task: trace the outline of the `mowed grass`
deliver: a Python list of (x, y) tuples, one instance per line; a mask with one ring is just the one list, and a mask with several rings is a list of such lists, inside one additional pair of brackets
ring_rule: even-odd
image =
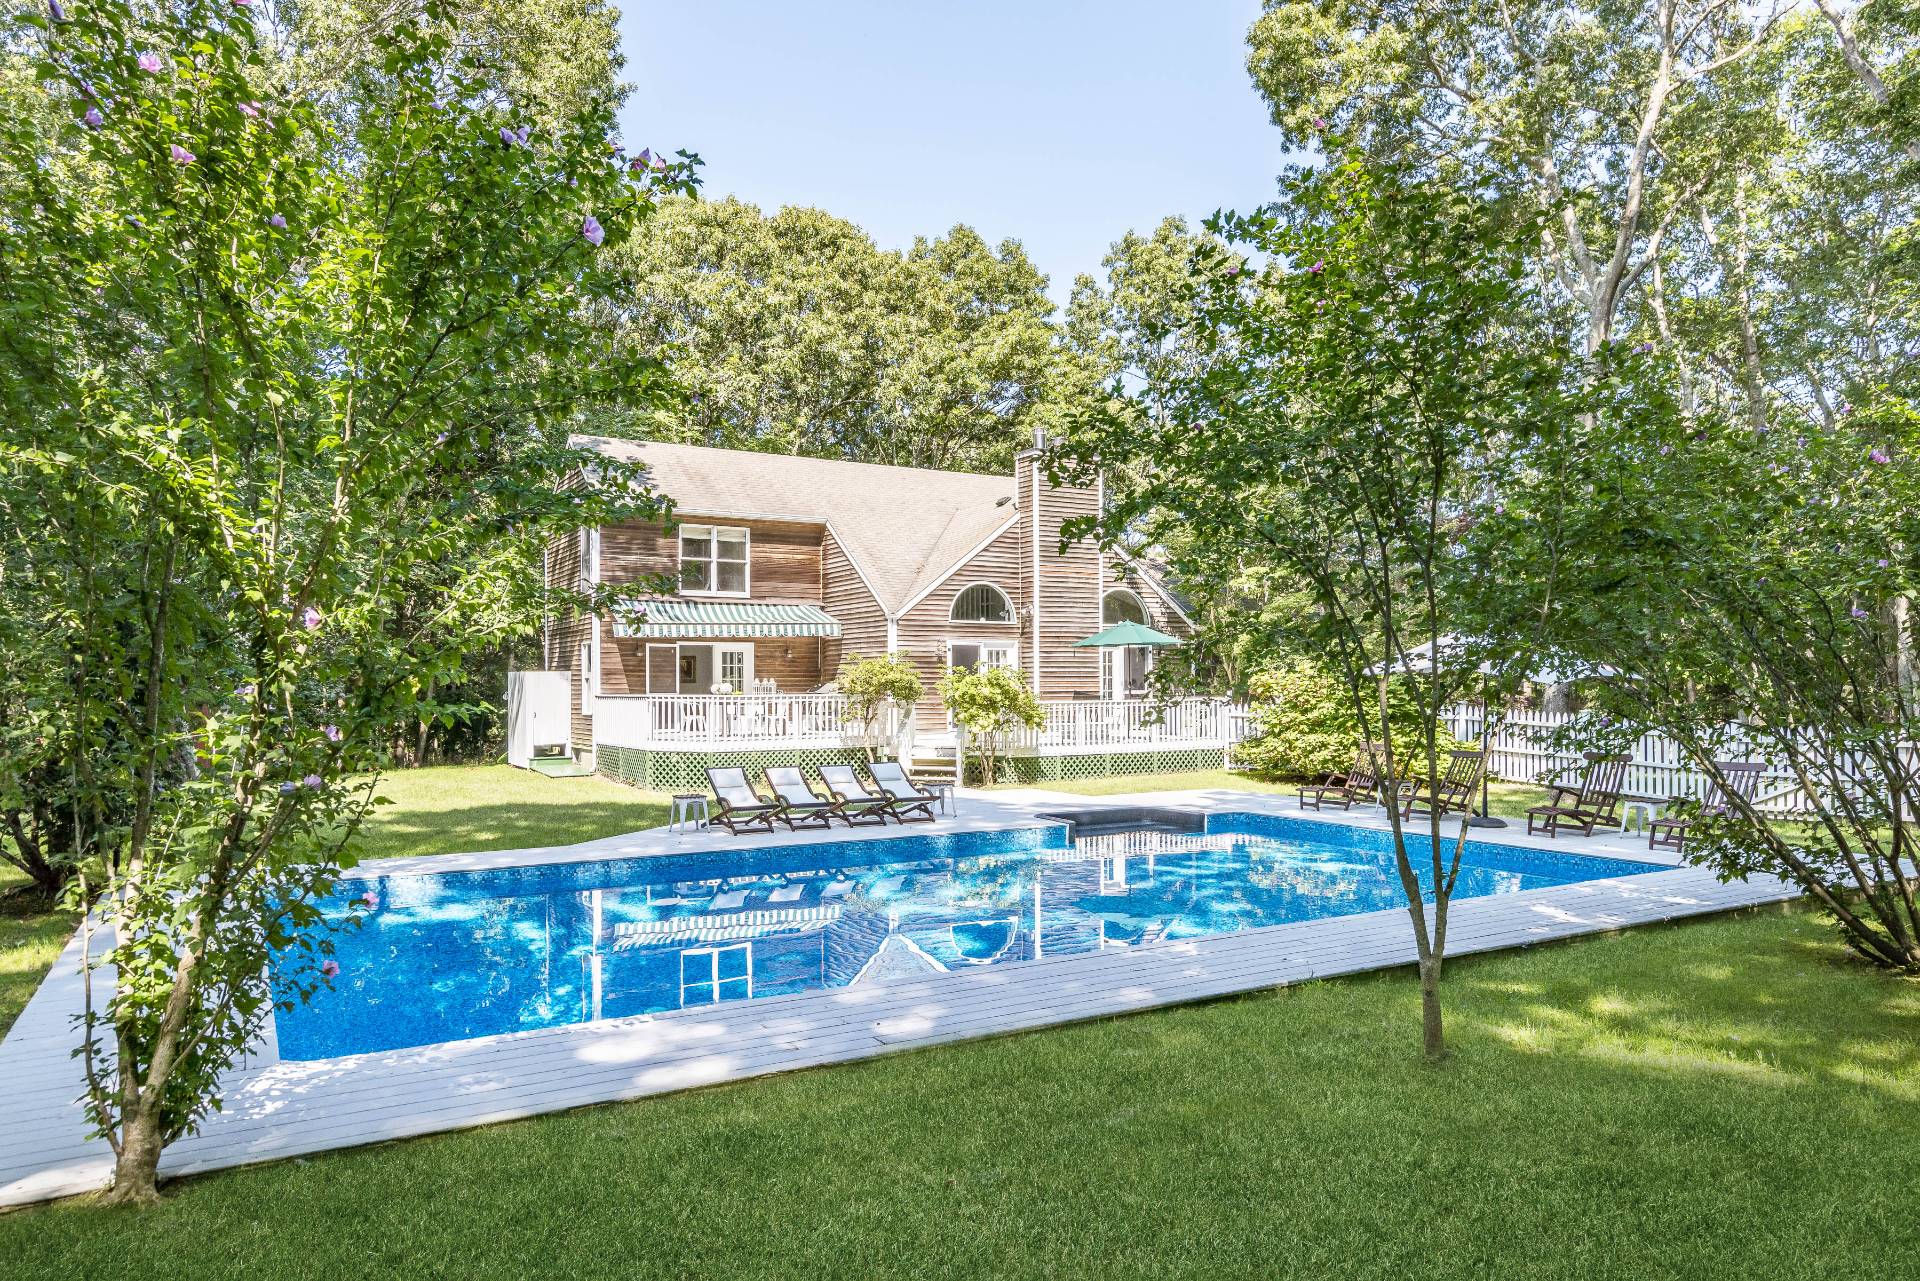
[(78, 919), (73, 913), (56, 910), (38, 897), (25, 892), (26, 880), (12, 868), (0, 864), (0, 1036), (4, 1036), (68, 940)]
[(665, 824), (670, 814), (668, 796), (642, 791), (595, 776), (558, 779), (504, 765), (439, 767), (398, 771), (382, 776), (377, 793), (394, 803), (376, 807), (363, 828), (356, 848), (361, 858), (431, 855), (578, 843)]
[[(1034, 784), (1005, 784), (1007, 788), (1032, 786), (1039, 789), (1094, 796), (1192, 790), (1218, 789), (1293, 795), (1301, 785), (1296, 781), (1271, 781), (1223, 769), (1171, 773), (1126, 775), (1077, 780), (1047, 781)], [(1545, 803), (1547, 791), (1535, 784), (1522, 782), (1494, 782), (1489, 785), (1490, 810), (1497, 816), (1524, 819), (1528, 807)]]
[(1906, 1170), (1920, 1140), (1920, 987), (1852, 964), (1814, 916), (1770, 911), (1455, 963), (1446, 980), (1454, 1058), (1434, 1068), (1418, 1058), (1416, 985), (1404, 971), (974, 1043), (185, 1181), (154, 1210), (122, 1213), (78, 1201), (0, 1217), (0, 1256), (10, 1277), (294, 1276), (631, 1277), (968, 1277), (1871, 1278), (1909, 1276), (1920, 1233)]

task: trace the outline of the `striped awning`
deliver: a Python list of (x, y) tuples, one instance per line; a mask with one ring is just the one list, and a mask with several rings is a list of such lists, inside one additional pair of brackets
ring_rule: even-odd
[(713, 639), (791, 637), (840, 637), (841, 625), (821, 608), (809, 605), (658, 599), (633, 601), (615, 611), (615, 636), (666, 639)]

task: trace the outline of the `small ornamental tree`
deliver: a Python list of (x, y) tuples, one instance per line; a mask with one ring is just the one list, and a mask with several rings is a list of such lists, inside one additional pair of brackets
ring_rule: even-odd
[[(1910, 600), (1920, 588), (1920, 414), (1906, 398), (1883, 393), (1827, 427), (1809, 421), (1787, 430), (1757, 430), (1743, 421), (1674, 415), (1658, 436), (1622, 436), (1602, 424), (1584, 437), (1578, 486), (1588, 495), (1560, 532), (1563, 586), (1553, 622), (1565, 647), (1628, 675), (1593, 686), (1594, 707), (1635, 731), (1655, 730), (1673, 739), (1728, 803), (1728, 812), (1688, 831), (1685, 854), (1731, 879), (1766, 872), (1800, 885), (1830, 916), (1847, 947), (1876, 966), (1920, 975), (1920, 881), (1914, 874), (1920, 806), (1920, 688), (1913, 661), (1920, 638)], [(1750, 797), (1731, 786), (1718, 761), (1759, 760), (1784, 776)], [(1795, 821), (1775, 821), (1766, 800), (1794, 812)], [(1522, 507), (1541, 494), (1515, 489)]]
[(983, 770), (983, 782), (990, 787), (995, 782), (997, 758), (1003, 753), (1005, 736), (1022, 727), (1036, 729), (1043, 725), (1046, 717), (1024, 673), (1005, 667), (950, 668), (938, 689), (951, 717), (979, 747)]
[[(0, 273), (7, 311), (0, 354), (0, 507), (36, 518), (6, 524), (5, 631), (36, 619), (63, 679), (46, 724), (90, 904), (88, 985), (81, 1031), (87, 1114), (115, 1151), (114, 1199), (151, 1200), (161, 1151), (220, 1104), (220, 1076), (256, 1036), (273, 1002), (304, 999), (338, 973), (328, 934), (358, 914), (322, 911), (371, 802), (385, 744), (438, 709), (429, 691), (458, 683), (468, 659), (525, 626), (502, 597), (538, 591), (539, 547), (567, 531), (659, 511), (638, 472), (592, 458), (605, 484), (582, 494), (559, 483), (590, 460), (565, 445), (565, 414), (584, 397), (666, 405), (672, 393), (658, 364), (613, 361), (585, 306), (616, 293), (599, 255), (647, 218), (659, 190), (685, 190), (691, 177), (680, 167), (626, 161), (609, 142), (610, 107), (589, 107), (538, 133), (449, 39), (433, 3), (420, 26), (401, 20), (351, 86), (355, 110), (327, 115), (273, 93), (274, 75), (245, 5), (198, 0), (162, 7), (93, 0), (21, 19), (8, 41), (32, 46), (48, 110), (0, 118)], [(423, 568), (463, 558), (475, 571), (442, 585), (431, 617), (405, 611)]]
[(922, 695), (924, 686), (913, 663), (898, 655), (889, 654), (868, 658), (850, 653), (843, 662), (834, 682), (847, 702), (845, 719), (861, 726), (862, 738), (870, 761), (875, 759), (881, 718), (890, 709), (898, 709), (902, 715), (909, 714)]
[[(1283, 182), (1283, 203), (1254, 215), (1222, 215), (1211, 225), (1228, 247), (1202, 247), (1194, 263), (1203, 285), (1191, 319), (1199, 357), (1151, 402), (1085, 420), (1051, 463), (1059, 474), (1108, 480), (1107, 510), (1072, 527), (1116, 543), (1176, 526), (1222, 561), (1267, 571), (1300, 590), (1291, 642), (1318, 654), (1344, 690), (1359, 737), (1384, 743), (1388, 775), (1437, 777), (1449, 739), (1440, 718), (1444, 707), (1519, 666), (1520, 637), (1499, 633), (1469, 646), (1440, 643), (1462, 626), (1467, 584), (1503, 570), (1462, 553), (1504, 458), (1541, 460), (1560, 420), (1570, 412), (1560, 338), (1542, 330), (1523, 268), (1541, 228), (1524, 214), (1470, 191), (1338, 155), (1326, 169), (1298, 169)], [(1445, 1054), (1439, 990), (1449, 909), (1465, 843), (1465, 815), (1449, 841), (1436, 813), (1409, 831), (1390, 807), (1394, 857), (1417, 947), (1425, 1053)], [(1403, 688), (1413, 715), (1394, 716), (1392, 688)]]

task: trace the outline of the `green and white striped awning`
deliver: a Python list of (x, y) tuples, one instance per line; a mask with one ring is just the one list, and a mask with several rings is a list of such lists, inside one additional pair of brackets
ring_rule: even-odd
[(679, 600), (636, 600), (615, 611), (614, 631), (616, 636), (661, 639), (713, 639), (841, 636), (841, 627), (833, 617), (817, 607), (808, 605)]

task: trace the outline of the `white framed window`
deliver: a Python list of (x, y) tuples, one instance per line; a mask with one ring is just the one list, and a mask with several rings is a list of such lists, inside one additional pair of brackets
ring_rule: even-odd
[(950, 621), (970, 623), (1014, 624), (1016, 620), (1011, 600), (1001, 588), (991, 583), (982, 582), (967, 586), (956, 595), (950, 613)]
[(689, 949), (681, 953), (681, 1006), (710, 1004), (750, 998), (752, 994), (751, 961), (751, 942), (718, 947)]
[(717, 681), (736, 693), (746, 693), (753, 674), (752, 649), (745, 647), (715, 646), (715, 665)]
[(1101, 620), (1103, 627), (1128, 622), (1146, 625), (1150, 621), (1144, 603), (1138, 594), (1126, 588), (1113, 588), (1103, 595)]
[(685, 593), (746, 596), (749, 591), (750, 532), (747, 528), (704, 525), (683, 525), (680, 530), (681, 590)]
[(1016, 668), (1018, 664), (1017, 644), (1012, 641), (988, 640), (949, 640), (948, 645), (948, 667), (969, 670), (980, 668)]

